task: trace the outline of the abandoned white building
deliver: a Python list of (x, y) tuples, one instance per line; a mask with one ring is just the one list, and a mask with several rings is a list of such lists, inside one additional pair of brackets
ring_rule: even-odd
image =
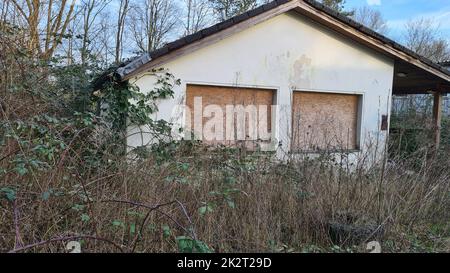
[[(225, 112), (226, 106), (235, 105), (278, 106), (262, 117), (268, 121), (267, 128), (270, 134), (269, 149), (282, 149), (290, 154), (299, 151), (311, 152), (328, 148), (343, 149), (356, 154), (365, 150), (374, 137), (383, 143), (388, 135), (392, 95), (397, 94), (434, 94), (434, 117), (436, 132), (436, 143), (439, 144), (439, 133), (443, 95), (450, 91), (450, 70), (412, 52), (391, 40), (314, 1), (308, 0), (278, 0), (168, 44), (161, 49), (148, 53), (125, 64), (115, 72), (121, 79), (137, 86), (143, 91), (151, 90), (154, 83), (150, 70), (163, 67), (182, 81), (180, 86), (175, 87), (175, 98), (159, 101), (159, 112), (154, 116), (183, 126), (191, 121), (195, 99), (201, 97), (200, 106), (217, 105)], [(129, 127), (135, 134), (128, 138), (128, 145), (134, 147), (146, 145), (151, 141), (145, 134), (145, 128)], [(174, 111), (179, 104), (191, 107), (181, 112)], [(227, 134), (226, 128), (215, 128), (216, 135)], [(194, 121), (194, 125), (199, 122), (206, 126), (208, 119), (203, 117)], [(215, 139), (220, 142), (228, 138)]]

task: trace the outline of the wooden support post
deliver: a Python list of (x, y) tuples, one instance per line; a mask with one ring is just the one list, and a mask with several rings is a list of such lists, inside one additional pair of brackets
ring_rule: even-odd
[(434, 93), (433, 116), (434, 137), (436, 151), (438, 149), (439, 149), (440, 144), (442, 120), (442, 114), (443, 96), (441, 92), (438, 92)]

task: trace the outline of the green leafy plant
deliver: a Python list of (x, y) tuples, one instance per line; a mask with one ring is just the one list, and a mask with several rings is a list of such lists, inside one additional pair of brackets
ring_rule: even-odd
[(14, 189), (7, 187), (2, 187), (4, 188), (0, 188), (0, 198), (4, 198), (11, 202), (15, 200), (16, 198), (16, 191)]
[(208, 213), (210, 213), (214, 211), (215, 205), (214, 203), (204, 202), (203, 201), (203, 206), (201, 206), (198, 210), (200, 215), (202, 215), (202, 216)]
[(172, 235), (172, 231), (168, 225), (164, 225), (162, 226), (163, 234), (164, 238), (168, 238)]
[(96, 100), (100, 106), (100, 111), (108, 122), (111, 123), (113, 129), (121, 131), (125, 130), (128, 124), (139, 125), (149, 125), (157, 131), (166, 131), (168, 124), (164, 121), (153, 120), (150, 116), (158, 110), (156, 102), (161, 99), (172, 98), (174, 94), (173, 90), (174, 86), (180, 84), (180, 80), (175, 79), (175, 77), (164, 69), (152, 70), (152, 74), (156, 79), (155, 87), (151, 90), (142, 91), (136, 86), (127, 82), (121, 82), (112, 77), (104, 84), (100, 90), (95, 93)]
[(176, 238), (176, 240), (179, 252), (184, 253), (212, 253), (213, 251), (203, 242), (202, 241), (193, 239), (189, 237), (184, 236), (180, 236)]

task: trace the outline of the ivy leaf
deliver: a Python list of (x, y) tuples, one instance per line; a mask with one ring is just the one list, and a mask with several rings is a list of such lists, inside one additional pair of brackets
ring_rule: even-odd
[(42, 199), (43, 201), (47, 201), (50, 197), (53, 192), (53, 190), (51, 190), (44, 192), (42, 195)]
[(82, 214), (81, 216), (81, 220), (84, 222), (88, 222), (90, 220), (90, 216), (86, 214)]
[(231, 184), (235, 184), (236, 182), (236, 178), (231, 176), (229, 176), (225, 178), (225, 183)]
[(166, 238), (170, 236), (171, 236), (172, 233), (170, 227), (168, 225), (164, 225), (162, 226), (163, 232), (163, 236)]
[(207, 210), (207, 206), (203, 206), (199, 208), (199, 212), (202, 216), (203, 215), (205, 214)]
[(136, 232), (136, 224), (135, 223), (131, 223), (130, 226), (130, 233), (133, 234)]
[(180, 236), (176, 238), (176, 240), (178, 248), (181, 253), (211, 253), (212, 251), (205, 243), (199, 240), (195, 240), (189, 237), (184, 236)]
[(114, 220), (112, 223), (113, 226), (118, 227), (122, 227), (122, 228), (124, 227), (124, 223), (118, 220)]
[(176, 238), (177, 245), (180, 252), (183, 253), (192, 253), (194, 248), (193, 244), (193, 240), (191, 238), (184, 236), (180, 236)]
[(82, 211), (84, 209), (84, 205), (79, 204), (75, 204), (72, 208), (73, 210), (78, 211)]
[(207, 203), (205, 203), (205, 205), (199, 208), (199, 212), (202, 216), (206, 214), (207, 213), (213, 212), (214, 208), (213, 210), (213, 204)]
[(21, 176), (23, 176), (28, 173), (28, 169), (26, 168), (24, 164), (18, 164), (20, 165), (16, 166), (15, 171)]
[(227, 203), (230, 208), (234, 209), (235, 207), (235, 202), (232, 200), (227, 200)]
[[(13, 201), (16, 199), (16, 194), (15, 190), (14, 190), (10, 188), (4, 187), (5, 188), (0, 188), (0, 193), (3, 193), (8, 201), (12, 202)], [(1, 194), (0, 196), (1, 198)]]
[(214, 252), (207, 246), (207, 244), (202, 241), (198, 240), (194, 240), (194, 250), (198, 253), (210, 253)]
[(187, 163), (182, 163), (181, 165), (181, 169), (184, 171), (188, 171), (189, 169), (189, 164)]

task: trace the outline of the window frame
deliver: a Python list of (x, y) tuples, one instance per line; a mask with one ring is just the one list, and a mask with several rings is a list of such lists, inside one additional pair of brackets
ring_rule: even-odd
[(290, 106), (291, 110), (290, 117), (291, 118), (290, 125), (290, 132), (288, 133), (290, 138), (290, 154), (319, 154), (323, 151), (303, 150), (294, 148), (294, 115), (294, 94), (299, 92), (308, 93), (326, 94), (343, 95), (353, 95), (358, 96), (358, 103), (356, 129), (356, 136), (355, 140), (356, 144), (356, 149), (344, 149), (322, 150), (331, 153), (358, 153), (362, 151), (362, 125), (364, 121), (364, 115), (365, 93), (357, 91), (345, 91), (327, 90), (305, 89), (300, 89), (295, 88), (291, 89)]

